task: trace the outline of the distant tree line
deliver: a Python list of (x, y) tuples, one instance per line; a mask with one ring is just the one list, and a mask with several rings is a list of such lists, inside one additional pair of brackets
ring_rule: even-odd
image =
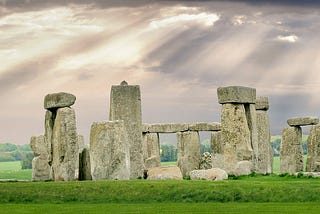
[(3, 143), (1, 144), (0, 145), (0, 162), (20, 161), (21, 161), (22, 170), (23, 169), (28, 169), (32, 168), (32, 165), (33, 153), (30, 146), (28, 145), (17, 145), (10, 143)]

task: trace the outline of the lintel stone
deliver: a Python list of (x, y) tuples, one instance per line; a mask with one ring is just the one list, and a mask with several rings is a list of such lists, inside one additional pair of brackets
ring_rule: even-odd
[(173, 133), (191, 131), (220, 131), (221, 129), (221, 124), (216, 122), (201, 122), (197, 123), (190, 123), (192, 124), (184, 123), (177, 123), (149, 124), (143, 124), (142, 127), (142, 132), (145, 133)]
[(220, 104), (231, 103), (247, 103), (254, 104), (256, 101), (256, 89), (254, 88), (245, 87), (241, 86), (230, 86), (226, 87), (219, 87), (217, 90), (218, 96), (218, 100)]
[(269, 106), (268, 97), (257, 97), (256, 100), (256, 105), (255, 103), (256, 110), (263, 110), (267, 111), (269, 108)]
[(291, 118), (287, 120), (288, 125), (291, 126), (300, 126), (313, 125), (317, 125), (319, 122), (319, 118), (317, 117), (302, 117), (300, 118)]
[(44, 99), (44, 108), (47, 109), (54, 109), (68, 107), (72, 106), (75, 102), (76, 98), (73, 94), (62, 92), (59, 93), (47, 94)]

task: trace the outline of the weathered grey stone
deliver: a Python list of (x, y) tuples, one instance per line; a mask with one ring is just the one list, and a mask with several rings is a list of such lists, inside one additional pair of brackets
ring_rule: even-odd
[(191, 171), (199, 168), (200, 158), (200, 140), (199, 133), (194, 131), (190, 131), (186, 132), (179, 132), (177, 133), (178, 156), (177, 164), (181, 171), (184, 176), (189, 174), (188, 173)]
[(269, 108), (269, 104), (268, 97), (257, 97), (256, 100), (255, 106), (256, 110), (262, 110), (267, 111)]
[(307, 177), (319, 178), (320, 176), (320, 172), (299, 172), (294, 174), (296, 175), (294, 176), (300, 176), (302, 173), (302, 176)]
[(282, 134), (280, 157), (280, 173), (286, 173), (293, 174), (297, 172), (303, 171), (303, 160), (302, 139), (302, 131), (301, 127), (288, 127), (283, 130)]
[(189, 124), (181, 124), (170, 123), (166, 124), (143, 124), (143, 132), (148, 133), (172, 133), (188, 131), (189, 126), (187, 125)]
[(316, 125), (311, 128), (309, 136), (307, 140), (307, 149), (308, 153), (307, 156), (307, 160), (306, 171), (311, 172), (320, 172), (320, 125)]
[(168, 166), (166, 167), (157, 167), (149, 169), (147, 173), (147, 180), (182, 180), (183, 178), (182, 174), (179, 168), (180, 167), (172, 166)]
[(255, 105), (253, 104), (245, 104), (245, 109), (248, 125), (250, 132), (250, 136), (251, 144), (253, 151), (252, 162), (254, 166), (254, 171), (258, 172), (258, 157), (259, 153), (258, 140), (257, 120)]
[(247, 87), (239, 86), (230, 86), (228, 87), (219, 87), (217, 90), (218, 96), (218, 100), (220, 104), (231, 103), (242, 103), (240, 104), (249, 103), (254, 104), (256, 101), (256, 89)]
[(56, 115), (53, 129), (52, 142), (53, 160), (52, 164), (53, 172), (53, 179), (56, 181), (71, 181), (77, 179), (75, 169), (78, 159), (79, 152), (78, 147), (78, 138), (76, 126), (76, 122), (75, 113), (72, 108), (67, 107), (65, 108), (58, 108)]
[(56, 112), (54, 110), (54, 113), (48, 110), (47, 110), (45, 114), (45, 135), (44, 133), (45, 141), (46, 145), (48, 154), (48, 160), (51, 165), (52, 162), (52, 158), (53, 160), (52, 153), (52, 136), (54, 124), (54, 121), (56, 116)]
[(30, 144), (30, 146), (34, 153), (34, 157), (32, 161), (32, 180), (35, 181), (41, 181), (50, 180), (51, 178), (51, 167), (48, 162), (48, 155), (47, 148), (44, 136), (40, 135), (42, 136), (34, 137), (36, 136), (31, 137)]
[(212, 122), (202, 122), (198, 123), (173, 123), (153, 124), (143, 124), (142, 127), (142, 132), (145, 133), (173, 133), (189, 131), (220, 131), (221, 129), (221, 125), (220, 123)]
[(80, 154), (79, 155), (79, 180), (92, 180), (91, 171), (90, 157), (90, 153), (88, 148), (84, 148)]
[(250, 161), (239, 161), (236, 165), (235, 171), (229, 174), (232, 174), (238, 176), (243, 175), (247, 175), (251, 174), (254, 170), (254, 164)]
[(245, 108), (243, 104), (224, 104), (222, 107), (221, 126), (222, 124), (222, 140), (224, 143), (224, 169), (229, 173), (235, 171), (236, 165), (239, 161), (247, 160), (250, 161), (253, 159), (253, 150), (251, 142), (251, 135), (246, 115)]
[(207, 122), (203, 122), (201, 123), (197, 123), (189, 124), (188, 126), (188, 130), (191, 131), (220, 131), (221, 129), (221, 124), (219, 123), (213, 122), (211, 123)]
[(291, 126), (300, 126), (313, 125), (317, 125), (319, 122), (319, 118), (317, 117), (303, 117), (301, 118), (291, 118), (287, 120), (288, 125)]
[(211, 135), (211, 140), (212, 160), (212, 167), (215, 168), (219, 168), (223, 169), (224, 167), (224, 142), (222, 139), (222, 132), (220, 131), (216, 132), (212, 132)]
[(201, 155), (200, 160), (200, 162), (199, 169), (203, 169), (203, 170), (207, 169), (211, 169), (212, 167), (212, 157), (211, 153), (207, 152), (205, 152)]
[(143, 136), (143, 152), (145, 169), (153, 168), (156, 167), (160, 166), (160, 148), (159, 135), (156, 133), (144, 133)]
[(265, 174), (272, 173), (273, 169), (273, 150), (270, 143), (270, 128), (269, 119), (267, 111), (261, 110), (257, 110), (256, 113), (257, 119), (258, 139), (258, 148), (259, 153), (258, 156), (258, 164), (256, 167), (256, 172), (263, 174)]
[(62, 92), (58, 93), (55, 93), (46, 95), (44, 99), (44, 108), (47, 109), (51, 110), (54, 109), (68, 107), (72, 106), (75, 102), (76, 98), (74, 95), (68, 93)]
[(141, 103), (140, 86), (126, 85), (122, 85), (112, 86), (111, 90), (110, 103), (110, 121), (120, 120), (124, 120), (125, 129), (127, 133), (128, 139), (127, 143), (127, 147), (129, 147), (130, 155), (130, 178), (135, 179), (143, 176), (144, 166), (142, 146), (142, 122)]
[(120, 121), (98, 122), (94, 122), (91, 127), (90, 138), (91, 174), (93, 180), (103, 180), (107, 179), (112, 180), (128, 180), (130, 177), (130, 156), (128, 142), (128, 136), (125, 127), (124, 121)]
[(75, 177), (78, 178), (79, 178), (80, 175), (79, 174), (80, 158), (79, 160), (80, 156), (80, 155), (85, 147), (84, 138), (82, 135), (78, 135), (78, 137), (77, 142), (79, 155), (78, 155), (75, 164), (76, 162), (75, 169)]
[(194, 170), (189, 173), (191, 181), (192, 180), (206, 180), (219, 181), (223, 180), (228, 179), (228, 175), (226, 171), (219, 168), (211, 168), (213, 169), (201, 170)]

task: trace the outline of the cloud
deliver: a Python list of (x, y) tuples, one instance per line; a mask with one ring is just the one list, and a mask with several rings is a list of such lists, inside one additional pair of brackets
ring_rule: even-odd
[(294, 35), (291, 35), (285, 36), (280, 35), (275, 38), (279, 41), (290, 42), (288, 43), (293, 43), (297, 42), (298, 38), (299, 40), (298, 36)]

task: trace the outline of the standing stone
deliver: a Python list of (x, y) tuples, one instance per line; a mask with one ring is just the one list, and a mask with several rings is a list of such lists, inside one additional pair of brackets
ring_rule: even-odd
[(31, 147), (34, 153), (34, 157), (32, 161), (32, 180), (35, 181), (43, 181), (50, 180), (51, 178), (51, 168), (48, 162), (48, 155), (47, 148), (44, 136), (42, 134), (41, 136), (35, 137), (36, 136), (31, 137), (30, 143), (30, 147)]
[(243, 104), (233, 104), (227, 103), (222, 106), (222, 115), (221, 119), (222, 131), (222, 139), (225, 145), (224, 148), (224, 169), (230, 174), (235, 173), (236, 166), (237, 162), (245, 160), (252, 161), (253, 155), (253, 150), (251, 142), (251, 135), (246, 115), (245, 108)]
[(159, 134), (157, 133), (144, 133), (143, 136), (143, 146), (144, 164), (146, 169), (148, 169), (160, 166), (161, 165), (160, 158), (160, 149)]
[(200, 159), (200, 140), (199, 133), (195, 131), (190, 131), (186, 132), (179, 132), (177, 133), (178, 145), (178, 157), (177, 164), (179, 168), (180, 168), (183, 175), (183, 176), (188, 175), (190, 171), (194, 170), (199, 169)]
[(212, 168), (219, 168), (223, 169), (224, 167), (224, 142), (222, 139), (222, 132), (220, 131), (218, 132), (212, 132), (211, 137), (211, 141), (212, 159)]
[(89, 149), (85, 147), (79, 155), (79, 180), (92, 180), (91, 173), (90, 156)]
[(294, 174), (294, 173), (303, 171), (303, 160), (302, 139), (302, 131), (301, 127), (297, 126), (293, 127), (289, 127), (284, 129), (282, 133), (281, 147), (280, 156), (280, 172), (283, 173)]
[(306, 171), (309, 172), (320, 172), (320, 125), (316, 125), (311, 128), (310, 134), (307, 140), (307, 152), (308, 150), (307, 158), (307, 162)]
[(257, 97), (256, 108), (257, 127), (258, 133), (258, 165), (254, 168), (256, 168), (257, 172), (263, 174), (272, 173), (273, 163), (273, 150), (270, 143), (270, 125), (267, 110), (269, 108), (268, 99), (267, 97), (259, 97), (258, 99)]
[(53, 179), (56, 181), (71, 181), (76, 179), (75, 169), (78, 159), (79, 152), (77, 143), (78, 139), (76, 124), (75, 112), (72, 108), (66, 107), (64, 108), (59, 108), (57, 111), (53, 129), (53, 138), (52, 142), (53, 160), (52, 164), (53, 170)]
[(68, 107), (72, 106), (75, 102), (76, 98), (74, 95), (67, 93), (63, 92), (58, 93), (50, 94), (49, 94), (45, 96), (44, 103), (44, 108), (47, 109), (51, 109), (49, 110), (60, 108)]
[(85, 147), (84, 138), (82, 135), (78, 135), (77, 142), (78, 148), (78, 152), (79, 156), (78, 154), (75, 164), (76, 162), (75, 169), (75, 178), (78, 179), (80, 175), (79, 176), (79, 171), (80, 159), (79, 159), (81, 154), (83, 151)]
[(124, 121), (125, 128), (128, 138), (127, 145), (125, 146), (129, 147), (130, 153), (130, 179), (136, 179), (143, 176), (144, 164), (143, 160), (142, 141), (142, 123), (141, 102), (140, 87), (137, 85), (128, 85), (124, 83), (116, 86), (112, 86), (111, 90), (110, 105), (110, 121), (120, 120)]
[(129, 148), (127, 144), (128, 140), (127, 132), (126, 131), (124, 121), (112, 121), (108, 122), (94, 122), (91, 127), (90, 138), (90, 145), (91, 167), (91, 174), (93, 180), (103, 180), (107, 179), (112, 180), (128, 180), (130, 177), (130, 157)]
[(54, 122), (56, 115), (56, 111), (50, 112), (52, 111), (47, 110), (45, 114), (45, 134), (44, 134), (46, 146), (47, 146), (48, 158), (49, 163), (51, 166), (52, 162), (52, 142), (52, 136), (53, 132)]

